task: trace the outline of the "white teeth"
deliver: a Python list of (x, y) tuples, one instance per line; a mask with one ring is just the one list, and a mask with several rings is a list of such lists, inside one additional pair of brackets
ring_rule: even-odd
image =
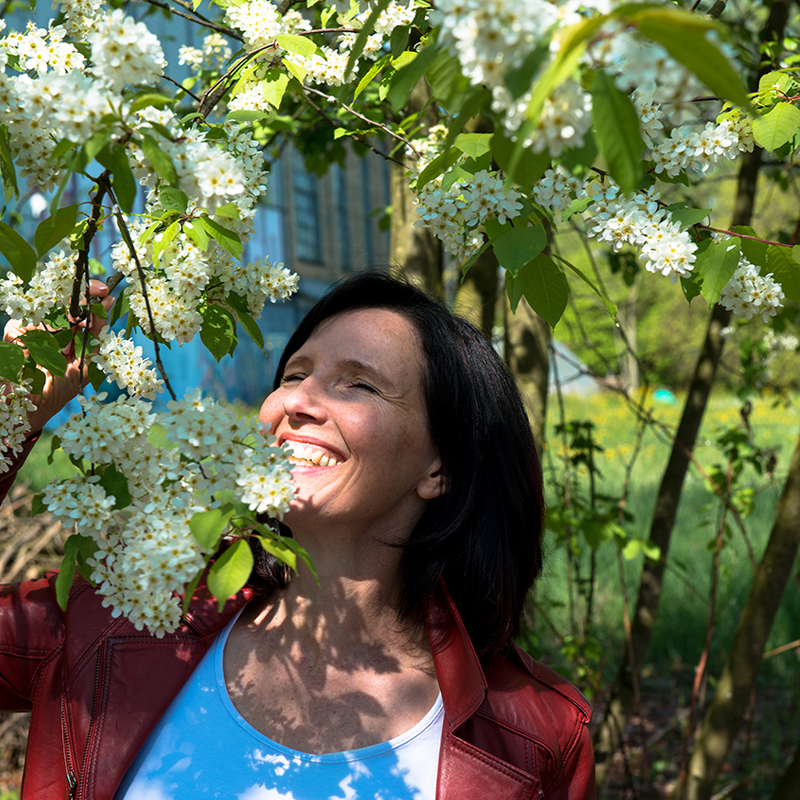
[(286, 441), (286, 447), (292, 451), (292, 455), (289, 457), (292, 462), (297, 464), (306, 463), (321, 466), (335, 466), (340, 463), (333, 455), (329, 455), (322, 450), (308, 444), (298, 442)]

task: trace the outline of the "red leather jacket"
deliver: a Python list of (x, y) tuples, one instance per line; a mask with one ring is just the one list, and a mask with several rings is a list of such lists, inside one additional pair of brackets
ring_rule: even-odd
[[(111, 800), (128, 767), (156, 724), (226, 622), (253, 594), (247, 590), (229, 600), (222, 615), (208, 593), (198, 592), (177, 632), (159, 639), (138, 631), (124, 618), (114, 619), (89, 584), (77, 580), (66, 612), (62, 612), (55, 600), (54, 574), (45, 579), (0, 588), (0, 710), (32, 710), (26, 769), (21, 800)], [(591, 709), (582, 695), (566, 681), (519, 650), (481, 665), (450, 597), (445, 592), (427, 607), (426, 622), (445, 711), (436, 800), (595, 800), (593, 752), (587, 728)]]

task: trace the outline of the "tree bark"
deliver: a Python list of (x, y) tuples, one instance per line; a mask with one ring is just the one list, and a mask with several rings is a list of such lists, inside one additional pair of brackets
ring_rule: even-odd
[[(714, 783), (747, 710), (761, 664), (764, 648), (787, 583), (791, 575), (800, 542), (800, 437), (794, 451), (788, 477), (778, 507), (768, 543), (739, 622), (732, 647), (718, 683), (715, 694), (696, 741), (689, 764), (686, 800), (707, 800), (711, 797)], [(793, 793), (777, 794), (782, 800), (798, 796), (799, 783), (794, 781)], [(793, 765), (795, 774), (800, 772), (797, 755)]]
[[(414, 222), (420, 218), (414, 207), (414, 195), (408, 187), (407, 168), (399, 163), (391, 162), (391, 196), (392, 208), (390, 230), (390, 255), (393, 275), (408, 279), (441, 298), (443, 293), (443, 251), (440, 240), (424, 227), (415, 227)], [(430, 97), (430, 91), (426, 82), (422, 78), (412, 91), (403, 113), (409, 114), (416, 113), (424, 108)], [(423, 119), (428, 126), (436, 123), (433, 112), (429, 110)], [(403, 156), (402, 150), (397, 154)]]
[(520, 302), (516, 312), (512, 314), (507, 296), (504, 298), (505, 320), (504, 347), (506, 363), (516, 378), (526, 406), (539, 453), (541, 455), (544, 438), (548, 395), (550, 326), (535, 313), (523, 297)]
[(477, 327), (491, 340), (494, 326), (497, 301), (499, 264), (492, 250), (486, 250), (476, 261), (456, 289), (454, 312), (469, 321)]
[[(632, 647), (624, 650), (622, 661), (605, 715), (595, 735), (594, 743), (597, 766), (597, 781), (600, 786), (605, 778), (611, 757), (619, 746), (622, 734), (633, 710), (639, 672), (651, 640), (657, 613), (671, 537), (684, 480), (713, 384), (723, 347), (721, 331), (729, 322), (731, 313), (718, 304), (712, 311), (703, 347), (697, 363), (676, 436), (659, 490), (650, 531), (650, 541), (661, 549), (661, 557), (658, 562), (646, 561), (642, 571), (636, 609), (632, 619)], [(762, 151), (758, 149), (746, 155), (740, 169), (733, 225), (747, 225), (752, 218), (758, 173), (762, 162)]]

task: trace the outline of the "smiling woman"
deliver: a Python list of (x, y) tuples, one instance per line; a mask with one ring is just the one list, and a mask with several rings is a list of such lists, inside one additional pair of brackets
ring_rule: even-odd
[[(255, 544), (256, 568), (249, 585), (219, 613), (200, 589), (179, 631), (160, 640), (145, 638), (123, 620), (112, 619), (91, 587), (76, 583), (65, 617), (57, 609), (45, 582), (11, 588), (0, 597), (0, 696), (8, 706), (34, 696), (32, 732), (24, 798), (60, 798), (59, 787), (101, 800), (176, 800), (187, 797), (226, 797), (253, 800), (317, 800), (321, 798), (428, 800), (555, 798), (590, 800), (595, 796), (588, 705), (578, 691), (513, 645), (525, 597), (541, 566), (542, 486), (536, 449), (518, 392), (503, 363), (480, 333), (423, 293), (404, 283), (370, 272), (337, 285), (308, 314), (288, 343), (260, 417), (291, 452), (297, 492), (280, 526), (310, 552), (320, 579), (304, 568), (291, 574)], [(65, 762), (42, 757), (56, 748), (65, 752)], [(53, 715), (61, 713), (63, 726), (52, 726)]]

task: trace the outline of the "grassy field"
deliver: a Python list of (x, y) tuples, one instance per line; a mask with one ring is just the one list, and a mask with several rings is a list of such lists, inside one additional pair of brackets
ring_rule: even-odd
[[(659, 614), (650, 651), (648, 669), (665, 674), (671, 669), (695, 665), (702, 649), (708, 622), (708, 602), (719, 504), (699, 470), (692, 468), (686, 480), (677, 516)], [(751, 487), (754, 493), (753, 512), (744, 520), (749, 545), (734, 524), (723, 548), (718, 592), (716, 629), (712, 646), (710, 668), (713, 675), (721, 666), (748, 592), (753, 573), (749, 549), (759, 558), (769, 535), (777, 502), (800, 425), (800, 406), (763, 399), (755, 402), (749, 418), (756, 446), (773, 450), (777, 459), (773, 475), (759, 475), (750, 468), (740, 477), (739, 487)], [(603, 393), (586, 398), (564, 397), (565, 419), (592, 421), (597, 444), (604, 449), (596, 459), (601, 475), (595, 491), (616, 497), (621, 496), (626, 467), (636, 448), (636, 418), (617, 394)], [(647, 538), (657, 491), (671, 446), (667, 434), (654, 425), (645, 434), (631, 474), (627, 508), (634, 519), (623, 526), (629, 535)], [(599, 642), (610, 678), (622, 643), (623, 613), (616, 545), (612, 541), (597, 548), (594, 633)], [(706, 472), (725, 461), (715, 441), (720, 430), (741, 425), (740, 403), (734, 396), (714, 398), (703, 424), (695, 456)], [(569, 630), (566, 554), (564, 547), (554, 547), (550, 536), (550, 556), (538, 590), (540, 604), (551, 608), (552, 618), (561, 633)], [(789, 586), (771, 634), (768, 649), (797, 639), (800, 614), (800, 592), (794, 583)], [(545, 480), (552, 489), (563, 461), (563, 446), (553, 427), (559, 422), (559, 408), (553, 400), (549, 409), (548, 447), (545, 453)], [(765, 662), (764, 674), (784, 677), (797, 672), (797, 657), (792, 651)], [(672, 404), (649, 402), (650, 412), (670, 431), (676, 426), (683, 401)], [(630, 604), (635, 602), (643, 556), (625, 562), (626, 584)], [(550, 636), (542, 629), (539, 637), (543, 655), (555, 660), (562, 669), (569, 669)], [(587, 570), (587, 547), (581, 565)], [(550, 503), (558, 500), (550, 491)]]

